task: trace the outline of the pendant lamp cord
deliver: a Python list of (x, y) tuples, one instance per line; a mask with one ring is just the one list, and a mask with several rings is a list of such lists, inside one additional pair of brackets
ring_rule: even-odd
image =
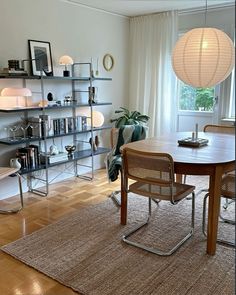
[(208, 5), (207, 0), (206, 0), (205, 11), (205, 26), (206, 28), (207, 16), (207, 11)]

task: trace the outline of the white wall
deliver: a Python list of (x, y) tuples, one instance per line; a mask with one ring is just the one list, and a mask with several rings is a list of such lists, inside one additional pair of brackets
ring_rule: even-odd
[[(99, 108), (105, 115), (105, 123), (108, 123), (114, 112), (118, 107), (127, 105), (128, 90), (127, 92), (128, 80), (127, 74), (128, 54), (129, 20), (130, 19), (90, 9), (60, 0), (1, 0), (0, 5), (0, 34), (1, 38), (0, 53), (0, 68), (7, 67), (9, 59), (24, 59), (29, 58), (28, 43), (28, 39), (50, 42), (51, 46), (54, 72), (54, 75), (62, 75), (63, 67), (58, 65), (59, 57), (66, 54), (71, 56), (75, 62), (89, 62), (93, 58), (95, 70), (96, 68), (96, 59), (99, 58), (99, 75), (103, 77), (111, 77), (113, 81), (105, 82), (95, 82), (99, 88), (98, 97), (100, 101), (112, 102), (112, 106)], [(45, 89), (45, 93), (51, 91), (56, 99), (62, 100), (66, 94), (70, 93), (71, 89), (67, 83), (58, 85), (58, 82), (47, 83)], [(10, 114), (0, 113), (0, 138), (6, 137), (6, 132), (5, 128), (19, 120), (15, 114)], [(11, 147), (0, 144), (0, 165), (4, 166), (9, 164), (9, 159), (14, 156), (16, 146)], [(0, 199), (13, 195), (18, 192), (16, 188), (8, 183), (15, 183), (8, 179), (7, 182), (1, 181)], [(102, 58), (106, 53), (110, 53), (114, 57), (115, 63), (114, 67), (111, 72), (106, 72), (102, 65)], [(21, 81), (6, 80), (0, 79), (0, 89), (12, 86), (19, 87), (23, 85)], [(37, 92), (37, 82), (27, 82), (27, 86)], [(95, 164), (96, 168), (103, 166), (103, 158), (99, 157)], [(33, 100), (36, 104), (40, 99), (39, 95), (34, 94)], [(108, 143), (109, 130), (107, 133), (103, 133), (106, 138), (104, 143)], [(23, 114), (18, 114), (18, 116), (23, 116)]]

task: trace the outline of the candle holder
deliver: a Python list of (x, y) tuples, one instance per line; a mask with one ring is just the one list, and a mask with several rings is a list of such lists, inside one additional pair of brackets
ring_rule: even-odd
[(76, 146), (74, 145), (69, 145), (65, 146), (65, 148), (68, 154), (68, 157), (72, 157), (74, 152), (76, 148)]

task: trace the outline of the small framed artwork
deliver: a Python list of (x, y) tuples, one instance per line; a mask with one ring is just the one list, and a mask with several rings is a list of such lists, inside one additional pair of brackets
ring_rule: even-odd
[(114, 66), (114, 59), (112, 55), (110, 54), (105, 54), (103, 58), (103, 66), (106, 71), (111, 71)]
[(29, 48), (31, 63), (32, 75), (36, 76), (40, 76), (41, 74), (49, 76), (53, 76), (53, 70), (52, 59), (50, 42), (33, 40), (28, 40)]

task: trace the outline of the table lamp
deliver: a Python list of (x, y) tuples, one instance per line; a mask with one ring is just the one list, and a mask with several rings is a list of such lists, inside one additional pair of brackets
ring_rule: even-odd
[(70, 72), (67, 68), (68, 65), (72, 65), (73, 64), (73, 60), (70, 56), (66, 55), (62, 56), (61, 56), (59, 60), (59, 64), (61, 65), (65, 65), (65, 70), (63, 71), (63, 75), (64, 77), (68, 77), (70, 76)]
[[(102, 113), (98, 111), (92, 111), (92, 120), (93, 126), (94, 128), (101, 127), (104, 123), (104, 117)], [(90, 111), (86, 112), (85, 113), (86, 117), (87, 115), (87, 125), (90, 126), (91, 126), (91, 118), (89, 112)]]
[[(16, 104), (18, 104), (14, 107), (18, 108), (21, 108), (22, 106), (23, 105), (19, 105), (19, 97), (27, 97), (32, 96), (32, 93), (30, 89), (26, 88), (4, 88), (1, 92), (1, 96), (10, 97), (16, 97)], [(27, 100), (25, 100), (25, 105), (23, 106), (27, 106)]]

